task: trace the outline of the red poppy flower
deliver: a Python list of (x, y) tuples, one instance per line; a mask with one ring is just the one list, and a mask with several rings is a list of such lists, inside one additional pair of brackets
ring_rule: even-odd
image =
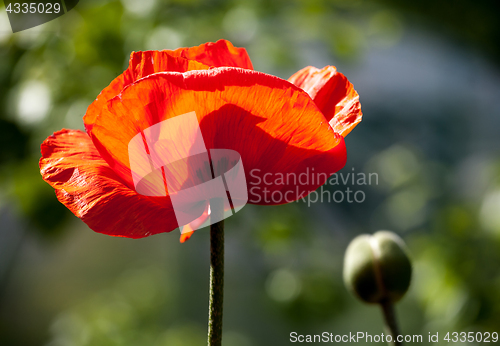
[[(254, 71), (245, 49), (234, 47), (229, 41), (222, 40), (196, 47), (173, 50), (136, 52), (132, 53), (128, 69), (110, 83), (88, 108), (84, 118), (86, 132), (64, 129), (55, 133), (44, 141), (41, 147), (40, 167), (42, 176), (55, 190), (58, 199), (94, 231), (115, 236), (138, 238), (173, 230), (182, 225), (177, 224), (170, 196), (144, 196), (135, 191), (128, 154), (128, 145), (132, 138), (146, 129), (164, 120), (194, 111), (207, 149), (231, 149), (240, 154), (244, 167), (249, 194), (249, 203), (268, 205), (283, 204), (303, 197), (324, 183), (326, 178), (343, 167), (346, 161), (346, 152), (343, 137), (362, 119), (358, 95), (346, 78), (330, 66), (320, 70), (310, 67), (297, 72), (288, 81), (266, 74)], [(275, 180), (284, 175), (297, 176), (313, 172), (315, 177), (299, 184), (293, 179)]]

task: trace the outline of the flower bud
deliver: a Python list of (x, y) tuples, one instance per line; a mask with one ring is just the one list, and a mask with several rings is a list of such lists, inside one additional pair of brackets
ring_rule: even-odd
[(411, 263), (407, 254), (406, 246), (401, 238), (392, 232), (386, 231), (380, 231), (372, 235), (361, 235), (355, 238), (349, 245), (346, 251), (344, 261), (344, 281), (347, 287), (358, 297), (365, 302), (370, 303), (395, 302), (401, 299), (409, 288), (411, 278), (412, 268)]

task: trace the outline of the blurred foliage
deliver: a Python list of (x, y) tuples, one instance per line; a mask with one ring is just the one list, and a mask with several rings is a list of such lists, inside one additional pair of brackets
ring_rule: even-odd
[[(365, 119), (346, 139), (349, 161), (342, 172), (378, 173), (378, 183), (361, 187), (347, 182), (347, 187), (367, 193), (364, 203), (317, 203), (308, 207), (304, 201), (273, 208), (249, 206), (227, 221), (225, 321), (224, 346), (285, 345), (292, 330), (300, 334), (366, 332), (377, 335), (383, 330), (379, 310), (359, 304), (342, 285), (342, 259), (347, 243), (357, 235), (387, 228), (398, 232), (406, 241), (414, 258), (415, 276), (409, 293), (398, 308), (404, 333), (419, 334), (453, 331), (492, 331), (498, 328), (500, 277), (500, 169), (498, 136), (486, 130), (498, 128), (498, 122), (484, 115), (499, 111), (491, 100), (498, 100), (498, 78), (474, 94), (480, 79), (473, 69), (462, 81), (429, 96), (423, 92), (433, 87), (434, 78), (417, 79), (425, 63), (412, 65), (410, 89), (395, 83), (392, 89), (383, 89), (384, 81), (398, 81), (395, 67), (387, 66), (380, 80), (372, 81), (377, 75), (375, 60), (388, 51), (396, 55), (393, 66), (419, 52), (419, 43), (440, 37), (431, 48), (445, 57), (443, 41), (457, 47), (457, 55), (429, 77), (449, 79), (488, 56), (484, 74), (496, 76), (499, 57), (498, 3), (494, 1), (422, 1), (418, 2), (343, 0), (248, 1), (238, 0), (140, 0), (103, 1), (85, 0), (61, 18), (30, 30), (12, 35), (3, 7), (0, 11), (0, 210), (11, 216), (0, 219), (0, 344), (9, 346), (128, 345), (199, 345), (205, 342), (208, 277), (208, 232), (201, 231), (185, 244), (179, 245), (177, 232), (136, 241), (94, 234), (57, 201), (51, 188), (40, 177), (38, 166), (40, 142), (62, 127), (83, 129), (82, 117), (89, 103), (125, 68), (131, 51), (189, 46), (224, 38), (247, 48), (256, 70), (286, 78), (305, 65), (334, 64), (352, 81), (361, 96)], [(367, 75), (355, 74), (362, 65), (371, 67)], [(404, 56), (396, 49), (416, 47)], [(325, 186), (329, 192), (345, 187)], [(6, 249), (18, 249), (11, 257)]]

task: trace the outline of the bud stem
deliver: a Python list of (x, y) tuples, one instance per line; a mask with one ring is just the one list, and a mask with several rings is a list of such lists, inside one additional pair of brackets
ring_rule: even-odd
[(385, 300), (380, 303), (383, 312), (385, 325), (388, 333), (392, 336), (392, 342), (387, 342), (391, 346), (402, 346), (404, 342), (396, 340), (400, 334), (397, 322), (393, 303), (389, 300)]
[[(210, 225), (210, 280), (209, 303), (208, 346), (221, 346), (222, 338), (223, 304), (224, 267), (224, 222), (223, 217), (217, 217), (222, 220)], [(220, 216), (224, 214), (224, 203), (222, 199), (218, 198), (210, 199), (211, 217)]]

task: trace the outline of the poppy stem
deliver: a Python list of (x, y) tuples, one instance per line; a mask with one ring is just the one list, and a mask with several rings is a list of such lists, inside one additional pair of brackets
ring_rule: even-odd
[(209, 346), (221, 346), (222, 338), (223, 306), (224, 265), (224, 221), (223, 217), (224, 209), (224, 201), (220, 198), (215, 198), (210, 200), (211, 218), (222, 220), (210, 225), (210, 280), (209, 303), (208, 343)]
[(397, 337), (400, 335), (399, 328), (397, 322), (393, 303), (389, 300), (385, 300), (380, 303), (383, 312), (385, 325), (388, 333), (392, 336), (392, 341), (387, 343), (391, 346), (402, 346), (404, 342), (398, 341)]

